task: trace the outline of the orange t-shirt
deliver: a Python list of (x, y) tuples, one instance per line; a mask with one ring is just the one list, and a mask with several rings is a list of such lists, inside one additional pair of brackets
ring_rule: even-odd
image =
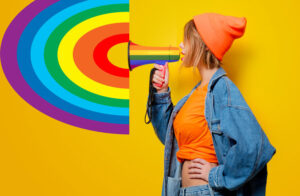
[(208, 83), (202, 87), (198, 86), (193, 92), (182, 107), (176, 116), (173, 123), (175, 136), (178, 142), (179, 150), (176, 155), (179, 162), (183, 162), (183, 159), (187, 159), (189, 160), (197, 158), (201, 158), (209, 162), (218, 163), (213, 143), (211, 134), (206, 121), (204, 113), (205, 105), (205, 101), (207, 90)]

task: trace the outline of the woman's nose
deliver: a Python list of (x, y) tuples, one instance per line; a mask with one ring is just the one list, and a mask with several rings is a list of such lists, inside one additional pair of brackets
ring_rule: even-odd
[(179, 45), (182, 50), (181, 52), (184, 56), (185, 53), (184, 46), (182, 42), (181, 41), (180, 45)]
[(184, 49), (184, 46), (182, 42), (181, 42), (179, 46), (180, 46), (180, 48)]

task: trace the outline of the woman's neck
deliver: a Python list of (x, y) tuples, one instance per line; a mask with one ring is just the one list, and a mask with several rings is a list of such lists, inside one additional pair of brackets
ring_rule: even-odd
[(201, 87), (204, 86), (209, 83), (209, 82), (211, 78), (218, 69), (217, 67), (210, 69), (206, 67), (208, 66), (204, 65), (199, 65), (198, 68), (199, 72), (201, 76), (201, 81), (202, 81), (200, 85)]

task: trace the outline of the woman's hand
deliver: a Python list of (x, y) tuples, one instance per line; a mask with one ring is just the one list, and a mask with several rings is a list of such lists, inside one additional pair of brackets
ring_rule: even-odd
[(191, 163), (188, 168), (189, 169), (188, 173), (189, 173), (191, 179), (199, 178), (208, 182), (208, 178), (211, 168), (215, 167), (215, 165), (211, 163), (206, 161), (206, 160), (198, 158), (191, 160)]
[[(169, 79), (169, 75), (168, 62), (166, 62), (166, 64), (164, 66), (166, 66), (165, 75), (164, 79), (163, 77), (163, 73), (162, 69), (163, 69), (163, 65), (156, 64), (153, 66), (159, 70), (155, 70), (153, 76), (152, 81), (154, 88), (156, 88), (158, 93), (165, 92), (169, 91), (168, 90)], [(157, 86), (157, 84), (163, 85), (161, 87)]]

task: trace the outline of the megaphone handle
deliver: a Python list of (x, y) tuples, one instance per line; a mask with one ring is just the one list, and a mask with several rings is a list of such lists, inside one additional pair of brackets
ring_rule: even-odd
[[(162, 72), (163, 76), (163, 79), (165, 79), (166, 66), (165, 65), (161, 65), (163, 66)], [(158, 87), (162, 87), (163, 84), (157, 84)], [(164, 82), (163, 81), (163, 83), (164, 83)]]

